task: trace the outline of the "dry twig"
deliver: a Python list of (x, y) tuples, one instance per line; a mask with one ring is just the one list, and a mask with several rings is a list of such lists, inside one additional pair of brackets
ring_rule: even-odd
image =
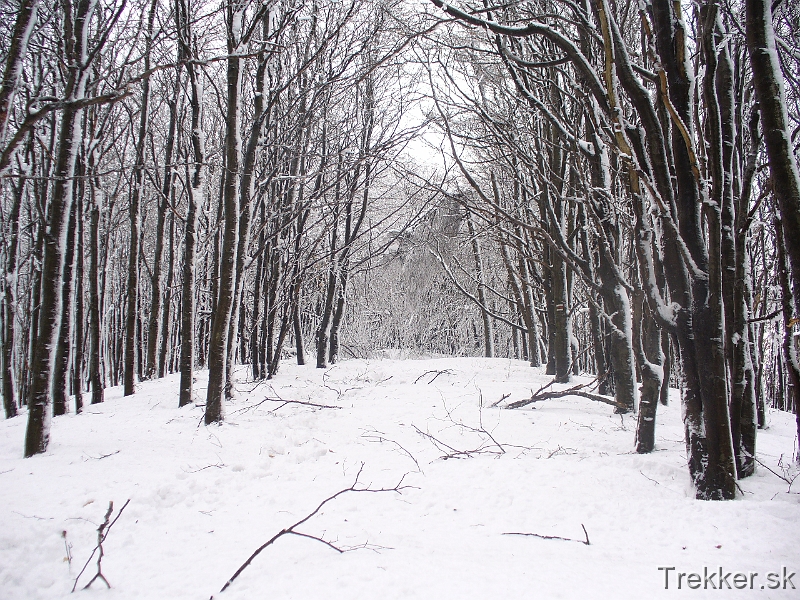
[(531, 395), (531, 397), (508, 404), (503, 408), (514, 409), (523, 407), (533, 403), (550, 399), (561, 398), (569, 396), (578, 396), (613, 406), (617, 408), (628, 408), (611, 397), (595, 393), (584, 391), (588, 384), (580, 384), (564, 390), (544, 392), (554, 382), (551, 382)]
[[(340, 496), (349, 492), (370, 492), (374, 493), (387, 492), (398, 492), (411, 486), (403, 486), (402, 483), (405, 476), (392, 488), (382, 488), (372, 489), (368, 487), (357, 487), (364, 466), (363, 462), (352, 485), (335, 493), (324, 500), (311, 512), (303, 518), (292, 525), (280, 531), (254, 551), (250, 556), (237, 570), (221, 589), (220, 593), (224, 592), (254, 560), (262, 551), (285, 535), (293, 535), (308, 538), (319, 542), (341, 553), (361, 548), (367, 548), (367, 544), (351, 548), (341, 548), (327, 541), (321, 537), (296, 531), (296, 528), (304, 524), (317, 514), (327, 504)], [(211, 596), (211, 600), (215, 597)]]
[(443, 370), (429, 370), (425, 372), (417, 378), (414, 382), (414, 384), (418, 383), (421, 379), (430, 374), (435, 374), (427, 383), (429, 386), (435, 379), (441, 375), (446, 374), (452, 375), (455, 373), (449, 369), (445, 369)]
[(82, 589), (86, 589), (90, 587), (95, 580), (100, 579), (110, 588), (110, 584), (102, 573), (102, 569), (101, 562), (104, 555), (103, 544), (113, 526), (118, 520), (129, 503), (131, 499), (128, 499), (118, 513), (114, 520), (109, 523), (110, 518), (113, 513), (113, 501), (109, 502), (109, 506), (104, 518), (103, 522), (98, 528), (98, 542), (96, 546), (75, 580), (72, 591), (75, 592), (79, 580), (82, 575), (95, 555), (99, 551), (96, 565), (97, 567), (97, 572), (94, 576)]
[(536, 533), (518, 532), (504, 532), (503, 535), (510, 535), (521, 536), (536, 537), (541, 539), (554, 540), (571, 541), (583, 544), (588, 546), (590, 543), (588, 533), (584, 525), (580, 524), (585, 534), (585, 540), (580, 540), (556, 536), (541, 535)]

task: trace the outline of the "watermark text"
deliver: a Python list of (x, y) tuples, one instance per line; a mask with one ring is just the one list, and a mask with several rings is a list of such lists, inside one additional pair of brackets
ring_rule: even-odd
[(721, 567), (712, 568), (704, 567), (702, 572), (682, 572), (671, 566), (661, 566), (657, 569), (663, 572), (664, 589), (736, 589), (740, 590), (747, 589), (796, 589), (792, 578), (797, 574), (783, 566), (780, 571), (760, 574), (754, 571), (746, 572), (727, 571)]

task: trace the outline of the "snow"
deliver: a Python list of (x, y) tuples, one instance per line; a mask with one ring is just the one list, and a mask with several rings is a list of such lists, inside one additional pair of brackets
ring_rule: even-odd
[[(761, 466), (755, 476), (740, 482), (744, 495), (732, 502), (694, 501), (688, 477), (678, 399), (657, 411), (657, 450), (648, 456), (633, 453), (635, 417), (614, 415), (611, 407), (577, 397), (543, 401), (515, 411), (489, 407), (507, 393), (507, 401), (523, 399), (550, 380), (538, 369), (507, 359), (348, 360), (325, 371), (285, 363), (274, 382), (238, 383), (239, 397), (228, 406), (226, 424), (208, 427), (201, 424), (202, 406), (178, 407), (178, 375), (139, 384), (135, 396), (123, 399), (119, 387), (107, 390), (105, 404), (86, 407), (84, 414), (55, 417), (48, 453), (23, 460), (24, 416), (0, 424), (0, 595), (4, 600), (79, 597), (118, 599), (248, 598), (347, 599), (635, 598), (675, 596), (676, 572), (757, 571), (756, 586), (767, 583), (766, 573), (800, 569), (796, 540), (800, 534), (800, 483), (788, 493), (788, 484)], [(352, 484), (363, 462), (360, 484), (393, 489), (402, 479), (403, 492), (345, 493), (297, 529), (343, 548), (366, 546), (341, 554), (308, 537), (284, 536), (265, 549), (223, 594), (218, 591), (258, 546), (312, 512), (325, 499)], [(770, 411), (768, 429), (759, 432), (759, 460), (777, 472), (793, 476), (794, 416)], [(130, 502), (104, 543), (103, 573), (113, 588), (97, 580), (89, 590), (70, 596), (74, 580), (96, 544), (96, 529), (113, 499), (115, 514), (128, 498)], [(456, 450), (483, 449), (470, 458), (442, 460), (444, 452), (414, 427)], [(757, 598), (796, 598), (798, 591), (764, 589)], [(342, 407), (337, 409), (263, 401), (267, 397)], [(204, 399), (207, 373), (199, 372), (195, 398)], [(575, 541), (506, 535), (512, 532), (557, 536)], [(668, 591), (660, 567), (675, 567)], [(79, 589), (97, 572), (92, 562), (80, 580)], [(725, 598), (752, 596), (753, 591), (726, 590)], [(703, 598), (715, 592), (700, 589), (689, 595)], [(66, 561), (65, 541), (71, 545), (72, 563)], [(591, 545), (584, 544), (584, 525)]]

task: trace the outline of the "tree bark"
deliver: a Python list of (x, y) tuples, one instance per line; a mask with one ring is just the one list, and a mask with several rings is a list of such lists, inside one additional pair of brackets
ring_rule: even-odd
[[(89, 373), (91, 385), (91, 404), (97, 404), (103, 402), (104, 396), (104, 388), (101, 370), (101, 357), (103, 352), (101, 336), (102, 330), (101, 316), (100, 269), (100, 212), (99, 199), (94, 185), (90, 185), (90, 196), (91, 200), (89, 241), (90, 249), (89, 284), (90, 355), (89, 362)], [(90, 173), (93, 169), (93, 161), (91, 155), (89, 159)]]
[(203, 91), (198, 67), (189, 61), (194, 57), (193, 38), (191, 26), (192, 18), (188, 9), (188, 2), (177, 0), (175, 8), (179, 47), (179, 56), (187, 60), (187, 68), (190, 88), (192, 164), (187, 166), (187, 178), (191, 184), (187, 186), (188, 202), (184, 233), (183, 281), (181, 299), (181, 343), (180, 368), (179, 407), (193, 403), (193, 377), (195, 342), (194, 331), (195, 309), (195, 250), (198, 207), (202, 207), (205, 190), (205, 151), (202, 127), (202, 107)]
[[(74, 174), (77, 149), (80, 137), (80, 116), (82, 109), (68, 107), (63, 110), (59, 132), (55, 169), (55, 180), (48, 213), (42, 267), (42, 295), (37, 340), (33, 355), (28, 419), (25, 442), (25, 456), (29, 457), (46, 451), (49, 443), (51, 412), (50, 399), (55, 352), (62, 311), (60, 289), (63, 271), (66, 238), (73, 197), (72, 175)], [(95, 4), (82, 0), (78, 5), (74, 19), (65, 19), (65, 35), (69, 68), (65, 97), (71, 99), (84, 98), (87, 76), (85, 65), (87, 50), (84, 46)], [(72, 18), (72, 6), (65, 0), (65, 14)]]
[(17, 271), (18, 239), (19, 231), (20, 212), (25, 185), (25, 180), (21, 179), (16, 185), (12, 185), (14, 195), (9, 218), (10, 229), (8, 240), (7, 255), (3, 285), (4, 295), (3, 299), (2, 368), (2, 391), (5, 414), (6, 418), (11, 418), (17, 415), (17, 401), (15, 391), (14, 367), (13, 362), (15, 342), (15, 324), (16, 314), (15, 305), (16, 301), (15, 294)]
[(76, 241), (75, 294), (75, 319), (73, 369), (73, 391), (75, 398), (75, 414), (81, 414), (83, 407), (83, 371), (84, 349), (84, 228), (83, 218), (84, 214), (85, 168), (81, 163), (79, 173), (84, 176), (79, 182), (80, 192), (76, 201), (77, 205), (76, 218), (77, 222)]
[(0, 143), (4, 149), (5, 144), (6, 132), (11, 104), (18, 85), (31, 35), (37, 20), (38, 6), (38, 0), (22, 0), (17, 10), (17, 15), (11, 40), (5, 60), (2, 84), (0, 88)]
[[(140, 206), (142, 194), (147, 133), (149, 126), (150, 77), (143, 81), (139, 125), (136, 146), (136, 161), (133, 173), (133, 183), (129, 212), (130, 222), (130, 243), (128, 259), (127, 306), (126, 314), (123, 395), (127, 396), (135, 393), (134, 385), (136, 366), (139, 293), (138, 287), (140, 248), (140, 229), (141, 213)], [(150, 68), (150, 57), (152, 46), (152, 32), (157, 4), (157, 0), (152, 0), (148, 18), (145, 39), (144, 68), (147, 72)]]
[[(490, 358), (494, 357), (494, 334), (491, 318), (486, 309), (486, 297), (485, 290), (483, 262), (480, 245), (476, 232), (473, 220), (468, 211), (467, 213), (467, 222), (478, 284), (477, 294), (480, 307), (483, 326), (483, 344), (485, 357)], [(496, 183), (494, 180), (493, 184), (496, 188)]]
[(175, 168), (172, 164), (178, 111), (178, 102), (181, 85), (180, 70), (176, 70), (175, 85), (172, 101), (168, 101), (170, 116), (165, 152), (164, 178), (158, 210), (156, 217), (156, 232), (151, 283), (151, 305), (148, 326), (146, 364), (144, 374), (144, 379), (151, 379), (157, 375), (160, 377), (158, 368), (159, 332), (159, 319), (161, 315), (162, 290), (161, 285), (164, 229), (169, 201), (172, 195), (173, 179)]
[[(53, 393), (53, 416), (60, 416), (66, 413), (68, 396), (68, 382), (72, 327), (72, 307), (75, 249), (75, 237), (77, 226), (76, 201), (74, 201), (71, 208), (67, 235), (62, 283), (61, 288), (62, 300), (62, 315), (55, 357), (52, 395)], [(69, 183), (73, 186), (73, 192), (77, 188), (76, 181), (74, 180)]]
[[(776, 49), (770, 0), (746, 0), (746, 35), (753, 75), (753, 82), (760, 109), (762, 126), (772, 179), (772, 191), (775, 196), (781, 217), (781, 227), (790, 274), (790, 281), (796, 314), (800, 314), (800, 174), (792, 145), (792, 136), (789, 125), (784, 84)], [(793, 357), (794, 368), (798, 369), (797, 357)]]
[(234, 27), (237, 23), (241, 26), (244, 8), (231, 2), (226, 5), (228, 27), (227, 98), (225, 149), (226, 168), (224, 174), (222, 241), (217, 302), (211, 332), (208, 357), (209, 377), (205, 416), (206, 425), (225, 420), (223, 399), (227, 382), (227, 372), (229, 329), (234, 307), (236, 279), (238, 235), (239, 231), (239, 179), (241, 147), (240, 117), (241, 60), (237, 53), (240, 48), (240, 32)]

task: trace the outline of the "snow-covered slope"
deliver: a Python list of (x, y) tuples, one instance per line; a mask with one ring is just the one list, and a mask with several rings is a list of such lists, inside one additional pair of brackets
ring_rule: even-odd
[[(25, 415), (0, 424), (0, 599), (66, 598), (97, 541), (97, 528), (113, 500), (115, 516), (128, 498), (130, 502), (107, 536), (102, 567), (111, 589), (98, 580), (79, 596), (121, 599), (245, 598), (350, 599), (470, 599), (700, 597), (719, 594), (718, 590), (689, 590), (687, 578), (677, 591), (677, 572), (724, 571), (732, 588), (734, 572), (756, 572), (753, 590), (726, 590), (725, 597), (798, 598), (798, 590), (770, 590), (767, 572), (800, 571), (800, 479), (794, 489), (764, 467), (740, 485), (744, 494), (733, 503), (694, 501), (686, 470), (679, 401), (658, 409), (657, 452), (644, 456), (633, 453), (635, 418), (615, 416), (611, 407), (581, 398), (550, 400), (513, 411), (490, 407), (508, 393), (507, 402), (525, 398), (549, 379), (523, 362), (500, 359), (440, 359), (411, 361), (347, 361), (325, 371), (285, 364), (275, 382), (241, 383), (223, 426), (203, 426), (201, 405), (178, 409), (178, 377), (140, 384), (134, 397), (122, 398), (120, 389), (107, 390), (105, 403), (55, 420), (48, 454), (22, 459)], [(768, 429), (759, 432), (759, 459), (779, 474), (791, 463), (795, 434), (791, 415), (771, 412)], [(352, 485), (360, 469), (359, 488), (402, 488), (401, 492), (347, 493), (330, 502), (297, 530), (350, 550), (341, 554), (314, 539), (286, 535), (264, 550), (223, 594), (218, 591), (259, 545), (313, 511), (321, 501)], [(78, 590), (97, 572), (93, 559), (78, 583)], [(199, 405), (204, 397), (206, 373), (200, 372), (196, 388)], [(326, 408), (272, 401), (279, 399), (340, 407)], [(658, 567), (675, 567), (665, 591), (665, 572)], [(511, 534), (534, 533), (568, 540)], [(791, 581), (800, 590), (800, 574)]]

